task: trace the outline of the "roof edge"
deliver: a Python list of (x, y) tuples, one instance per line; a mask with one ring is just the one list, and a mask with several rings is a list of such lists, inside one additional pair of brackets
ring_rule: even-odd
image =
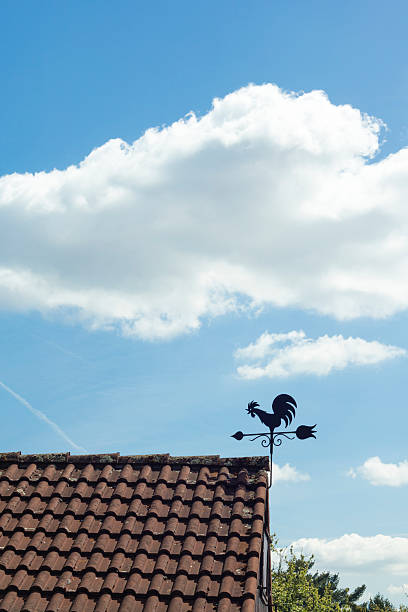
[(21, 454), (21, 452), (8, 452), (6, 453), (0, 453), (0, 463), (34, 463), (49, 464), (53, 463), (100, 464), (115, 464), (122, 465), (126, 464), (137, 465), (156, 464), (179, 465), (212, 466), (240, 467), (253, 470), (270, 470), (270, 462), (268, 456), (234, 457), (224, 458), (217, 455), (189, 456), (171, 456), (167, 454), (129, 455), (121, 455), (117, 453), (71, 455), (70, 453)]

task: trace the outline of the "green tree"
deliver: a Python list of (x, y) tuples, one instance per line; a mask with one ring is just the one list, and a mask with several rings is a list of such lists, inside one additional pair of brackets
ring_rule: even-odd
[(338, 573), (322, 572), (315, 572), (312, 577), (312, 579), (321, 596), (328, 587), (332, 594), (332, 598), (334, 602), (338, 603), (342, 610), (349, 608), (352, 612), (356, 612), (360, 609), (356, 602), (361, 598), (366, 589), (364, 584), (355, 588), (351, 593), (349, 588), (340, 589), (338, 585), (339, 585), (340, 578)]
[(395, 608), (390, 601), (379, 593), (356, 609), (359, 612), (408, 612), (408, 608), (404, 606), (400, 606), (399, 608)]
[(272, 569), (272, 598), (277, 612), (300, 612), (304, 611), (315, 612), (408, 612), (408, 608), (404, 606), (397, 608), (393, 607), (390, 601), (379, 593), (366, 602), (361, 604), (355, 603), (363, 594), (366, 588), (364, 584), (351, 591), (347, 588), (339, 589), (339, 579), (338, 573), (322, 572), (311, 573), (314, 563), (313, 557), (296, 556), (292, 549), (279, 549), (275, 538), (272, 543), (273, 556), (276, 561)]
[(277, 549), (275, 541), (272, 546), (275, 555), (278, 555), (279, 560), (272, 571), (272, 597), (274, 604), (279, 612), (301, 612), (305, 611), (316, 612), (342, 612), (339, 604), (334, 601), (332, 592), (328, 583), (324, 586), (322, 592), (319, 592), (319, 588), (314, 584), (313, 578), (309, 572), (313, 564), (313, 558), (308, 558), (302, 555), (296, 557), (291, 548), (288, 555), (283, 549)]

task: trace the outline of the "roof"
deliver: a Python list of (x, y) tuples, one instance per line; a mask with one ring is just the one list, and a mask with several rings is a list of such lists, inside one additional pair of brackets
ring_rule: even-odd
[(269, 461), (268, 457), (224, 458), (217, 456), (172, 457), (168, 455), (135, 456), (50, 454), (44, 455), (22, 455), (18, 453), (0, 453), (0, 611), (19, 612), (116, 612), (168, 612), (255, 611), (263, 532), (268, 522), (267, 491)]

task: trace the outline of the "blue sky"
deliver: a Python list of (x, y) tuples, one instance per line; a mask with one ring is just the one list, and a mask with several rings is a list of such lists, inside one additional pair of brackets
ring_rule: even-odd
[[(0, 8), (1, 118), (0, 181), (0, 368), (3, 450), (93, 452), (247, 455), (263, 453), (258, 444), (230, 439), (230, 433), (260, 428), (245, 413), (246, 402), (256, 399), (266, 410), (277, 393), (291, 393), (299, 403), (296, 424), (318, 424), (318, 439), (286, 443), (275, 453), (277, 481), (272, 492), (272, 528), (281, 540), (314, 553), (320, 566), (340, 571), (346, 585), (366, 582), (371, 593), (380, 590), (395, 601), (404, 601), (408, 568), (406, 412), (407, 290), (406, 212), (408, 159), (406, 3), (354, 2), (227, 2), (97, 2), (42, 3), (3, 0)], [(61, 434), (34, 411), (38, 410), (61, 429)]]

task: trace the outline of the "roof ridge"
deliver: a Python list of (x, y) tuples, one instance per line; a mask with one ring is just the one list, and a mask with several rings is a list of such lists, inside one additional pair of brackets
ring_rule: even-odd
[(122, 455), (118, 452), (112, 453), (72, 455), (68, 452), (64, 453), (45, 453), (23, 454), (20, 452), (8, 452), (4, 453), (0, 453), (0, 463), (25, 463), (29, 462), (46, 464), (47, 463), (76, 463), (81, 464), (85, 463), (110, 464), (117, 464), (121, 465), (128, 464), (135, 465), (158, 464), (176, 465), (213, 466), (240, 467), (259, 470), (270, 470), (269, 457), (265, 456), (235, 457), (231, 457), (223, 458), (218, 455), (172, 456), (168, 454)]

